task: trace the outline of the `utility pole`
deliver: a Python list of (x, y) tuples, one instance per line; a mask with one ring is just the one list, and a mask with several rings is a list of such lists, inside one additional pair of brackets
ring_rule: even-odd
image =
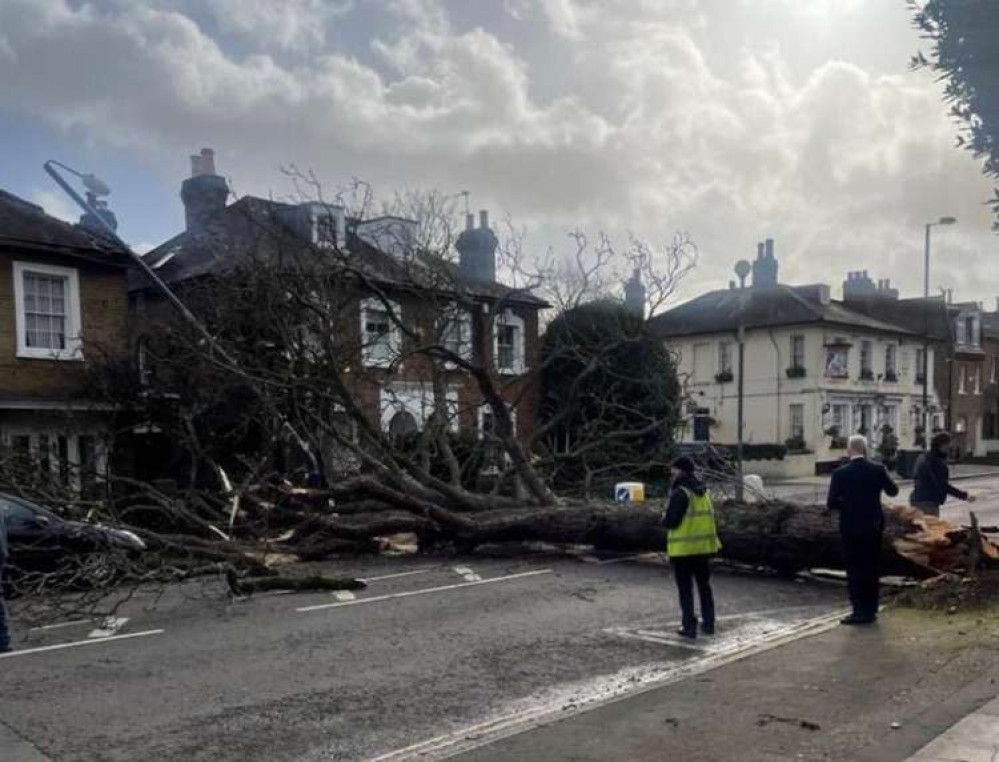
[(744, 430), (744, 396), (745, 354), (745, 330), (744, 319), (746, 292), (746, 278), (751, 270), (751, 264), (745, 260), (741, 260), (735, 264), (735, 272), (740, 280), (737, 335), (738, 349), (737, 415), (736, 477), (735, 500), (741, 503), (744, 499), (744, 488), (745, 484), (743, 458)]
[(928, 412), (929, 398), (928, 389), (929, 326), (930, 262), (931, 240), (931, 229), (937, 225), (951, 225), (956, 223), (956, 219), (946, 215), (935, 222), (925, 224), (924, 249), (924, 291), (923, 314), (923, 341), (922, 384), (922, 427), (924, 443), (924, 449), (929, 450), (929, 425)]

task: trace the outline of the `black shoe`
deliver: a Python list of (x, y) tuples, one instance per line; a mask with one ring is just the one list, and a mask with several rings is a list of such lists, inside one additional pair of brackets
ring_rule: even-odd
[(840, 624), (849, 626), (856, 625), (865, 625), (872, 624), (876, 621), (876, 617), (866, 616), (861, 616), (856, 614), (852, 614), (840, 620)]
[(700, 632), (704, 635), (709, 636), (713, 636), (715, 633), (715, 625), (706, 625), (702, 624), (700, 627)]
[(682, 637), (690, 640), (696, 639), (697, 635), (696, 630), (681, 628), (677, 630), (677, 634)]

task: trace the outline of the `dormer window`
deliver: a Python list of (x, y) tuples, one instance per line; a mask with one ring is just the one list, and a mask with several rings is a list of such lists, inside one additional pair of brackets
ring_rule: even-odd
[(509, 309), (497, 315), (494, 336), (494, 353), (496, 369), (503, 374), (522, 374), (525, 370), (525, 338), (524, 321)]
[(343, 213), (342, 208), (326, 204), (315, 203), (308, 205), (311, 240), (317, 246), (324, 248), (335, 248), (343, 245), (345, 235)]

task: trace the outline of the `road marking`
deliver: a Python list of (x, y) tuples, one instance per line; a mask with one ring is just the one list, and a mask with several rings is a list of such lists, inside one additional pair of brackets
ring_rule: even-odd
[(86, 619), (88, 620), (78, 620), (47, 625), (30, 628), (30, 631), (45, 631), (65, 628), (87, 624), (91, 624), (92, 620)]
[(345, 590), (337, 591), (333, 594), (334, 598), (339, 601), (351, 601), (356, 600), (356, 596), (353, 592)]
[(160, 629), (146, 631), (71, 642), (67, 643), (21, 650), (0, 654), (0, 659), (14, 658), (33, 654), (53, 651), (93, 645), (97, 644), (162, 634), (166, 630)]
[(595, 556), (589, 555), (578, 556), (580, 560), (585, 563), (599, 566), (619, 563), (627, 561), (631, 561), (651, 557), (662, 555), (656, 552), (649, 553), (645, 553), (607, 559), (601, 559)]
[(553, 573), (554, 569), (543, 569), (476, 581), (453, 584), (418, 590), (377, 596), (341, 602), (309, 606), (295, 609), (300, 613), (378, 602), (387, 600), (417, 596), (445, 591), (484, 585), (508, 581)]
[(442, 567), (428, 567), (405, 572), (388, 574), (374, 577), (361, 578), (357, 578), (359, 581), (367, 583), (376, 582), (384, 580), (422, 574), (428, 573), (439, 569)]
[(508, 714), (369, 759), (368, 762), (406, 762), (410, 760), (429, 762), (446, 759), (524, 732), (630, 698), (778, 647), (802, 638), (821, 633), (836, 626), (845, 612), (839, 611), (800, 622), (780, 632), (727, 649), (656, 670), (644, 670), (627, 680), (615, 675), (604, 682), (612, 686), (600, 696), (591, 700), (576, 697), (568, 701), (548, 702), (536, 707)]
[(126, 617), (109, 617), (105, 619), (100, 627), (93, 630), (89, 633), (88, 638), (94, 639), (101, 638), (107, 638), (116, 635), (121, 628), (130, 620)]

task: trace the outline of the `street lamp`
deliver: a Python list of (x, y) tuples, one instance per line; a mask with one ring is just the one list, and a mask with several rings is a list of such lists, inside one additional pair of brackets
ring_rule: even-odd
[(744, 437), (744, 360), (745, 338), (744, 313), (745, 301), (745, 280), (751, 270), (751, 264), (745, 260), (741, 260), (735, 264), (735, 272), (740, 280), (739, 309), (737, 335), (738, 351), (737, 415), (737, 449), (736, 453), (737, 469), (737, 481), (735, 491), (735, 499), (740, 502), (744, 499), (743, 443)]
[(947, 226), (955, 224), (958, 220), (951, 216), (942, 216), (938, 221), (925, 224), (924, 257), (924, 278), (923, 331), (922, 394), (922, 430), (925, 450), (929, 448), (928, 405), (928, 366), (929, 344), (929, 322), (928, 318), (929, 304), (929, 287), (931, 236), (931, 229), (936, 226)]
[[(135, 252), (120, 238), (115, 229), (97, 207), (98, 197), (110, 195), (110, 187), (98, 177), (90, 173), (82, 173), (58, 161), (49, 160), (44, 163), (43, 168), (53, 179), (77, 204), (91, 219), (103, 228), (103, 232), (126, 253), (162, 294), (180, 313), (207, 341), (209, 345), (227, 362), (233, 364), (233, 360), (217, 343), (206, 328), (184, 304), (140, 255)], [(87, 199), (83, 198), (61, 174), (57, 171), (56, 167), (78, 177), (87, 191)]]

